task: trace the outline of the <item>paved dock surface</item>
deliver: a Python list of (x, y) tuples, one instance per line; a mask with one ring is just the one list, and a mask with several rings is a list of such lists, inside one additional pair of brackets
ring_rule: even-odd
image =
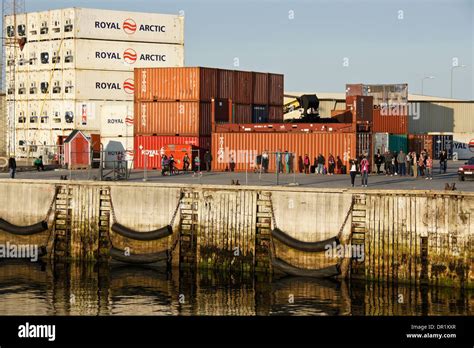
[[(162, 176), (160, 171), (152, 170), (153, 171), (133, 170), (128, 181), (135, 182), (142, 182), (146, 176), (146, 182), (157, 183), (170, 183), (218, 185), (228, 185), (238, 180), (240, 185), (255, 185), (268, 186), (279, 185), (286, 186), (295, 184), (301, 187), (332, 188), (350, 188), (350, 179), (348, 175), (335, 175), (331, 176), (310, 174), (281, 174), (277, 177), (275, 173), (260, 174), (251, 172), (247, 173), (213, 172), (202, 172), (202, 175), (193, 175), (189, 173), (170, 176)], [(390, 190), (399, 189), (444, 190), (446, 183), (456, 183), (457, 190), (466, 191), (474, 191), (474, 181), (459, 182), (457, 175), (457, 169), (463, 162), (450, 162), (447, 174), (439, 174), (438, 170), (434, 170), (433, 180), (403, 176), (370, 175), (368, 189), (385, 189)], [(98, 169), (72, 171), (60, 169), (41, 172), (30, 171), (17, 173), (16, 178), (25, 179), (59, 180), (61, 176), (66, 175), (73, 180), (98, 180), (100, 175)], [(361, 188), (361, 177), (357, 176), (355, 187)], [(8, 178), (8, 173), (0, 173), (0, 178)]]

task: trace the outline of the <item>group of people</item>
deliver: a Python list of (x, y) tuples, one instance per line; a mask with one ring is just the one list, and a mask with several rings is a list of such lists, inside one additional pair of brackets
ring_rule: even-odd
[[(384, 163), (385, 175), (389, 176), (398, 175), (403, 176), (424, 177), (431, 180), (433, 176), (433, 159), (426, 149), (423, 149), (419, 154), (414, 151), (405, 154), (403, 150), (401, 150), (397, 153), (392, 153), (387, 151), (382, 155), (379, 149), (373, 158), (377, 169), (376, 174), (382, 174), (381, 167)], [(440, 168), (439, 173), (446, 173), (448, 157), (446, 150), (441, 150), (439, 158), (439, 162)]]
[[(10, 156), (8, 163), (9, 174), (10, 178), (14, 179), (16, 174), (17, 169), (17, 165), (16, 160), (14, 156)], [(45, 169), (42, 156), (40, 156), (34, 159), (33, 165), (37, 171), (44, 171)]]
[[(177, 167), (173, 154), (170, 154), (169, 157), (162, 153), (161, 160), (161, 172), (163, 176), (179, 174), (180, 168)], [(192, 170), (194, 174), (201, 174), (201, 160), (199, 155), (196, 155), (193, 160), (189, 156), (186, 152), (182, 160), (183, 164), (182, 169), (183, 172), (189, 172), (192, 164), (193, 164)], [(204, 160), (208, 173), (211, 169), (212, 156), (209, 151), (206, 151), (204, 155)]]

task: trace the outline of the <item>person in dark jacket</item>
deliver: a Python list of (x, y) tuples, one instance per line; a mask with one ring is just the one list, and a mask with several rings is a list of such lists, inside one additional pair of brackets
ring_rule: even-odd
[(443, 149), (440, 153), (439, 160), (440, 167), (439, 174), (443, 173), (446, 174), (447, 168), (447, 163), (448, 159), (447, 156), (447, 152), (444, 150)]
[(44, 167), (42, 156), (40, 156), (34, 161), (34, 165), (39, 173), (40, 170), (44, 171), (45, 168)]
[(14, 179), (15, 177), (17, 165), (16, 164), (16, 160), (12, 155), (9, 159), (8, 164), (10, 178)]
[(325, 157), (320, 153), (318, 156), (317, 161), (317, 174), (324, 174)]
[(208, 151), (206, 151), (204, 155), (204, 161), (206, 165), (206, 171), (209, 172), (211, 171), (211, 167), (212, 157), (211, 153)]
[(381, 173), (380, 169), (381, 165), (383, 162), (383, 157), (380, 153), (380, 150), (377, 150), (377, 153), (374, 158), (374, 162), (376, 166), (377, 170), (377, 175)]

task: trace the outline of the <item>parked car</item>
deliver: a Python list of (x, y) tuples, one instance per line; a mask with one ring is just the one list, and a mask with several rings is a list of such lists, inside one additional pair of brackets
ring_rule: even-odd
[(474, 178), (474, 157), (472, 157), (462, 166), (458, 169), (458, 173), (459, 179), (460, 181), (464, 181), (467, 178)]

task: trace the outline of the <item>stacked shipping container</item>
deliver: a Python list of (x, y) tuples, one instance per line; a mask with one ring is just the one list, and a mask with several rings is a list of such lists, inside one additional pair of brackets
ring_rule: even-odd
[(254, 119), (283, 121), (283, 75), (198, 67), (186, 67), (184, 68), (144, 68), (135, 70), (135, 89), (134, 123), (135, 145), (138, 155), (135, 161), (135, 168), (142, 168), (146, 165), (143, 156), (148, 156), (146, 164), (149, 168), (160, 168), (160, 161), (156, 154), (167, 145), (172, 144), (178, 145), (189, 144), (198, 148), (201, 155), (210, 148), (212, 128), (212, 123), (250, 123)]
[[(134, 67), (184, 66), (184, 20), (181, 16), (73, 8), (31, 13), (17, 17), (15, 24), (12, 17), (7, 16), (5, 20), (5, 36), (13, 40), (26, 38), (27, 42), (22, 50), (12, 45), (6, 49), (7, 85), (9, 117), (16, 127), (16, 141), (12, 136), (12, 145), (17, 144), (56, 145), (56, 135), (68, 135), (73, 128), (83, 130), (86, 134), (102, 133), (105, 149), (109, 142), (120, 143), (131, 153), (133, 149), (133, 102), (134, 88), (133, 71)], [(25, 134), (30, 134), (34, 137), (25, 138)], [(38, 144), (37, 138), (45, 139)]]

